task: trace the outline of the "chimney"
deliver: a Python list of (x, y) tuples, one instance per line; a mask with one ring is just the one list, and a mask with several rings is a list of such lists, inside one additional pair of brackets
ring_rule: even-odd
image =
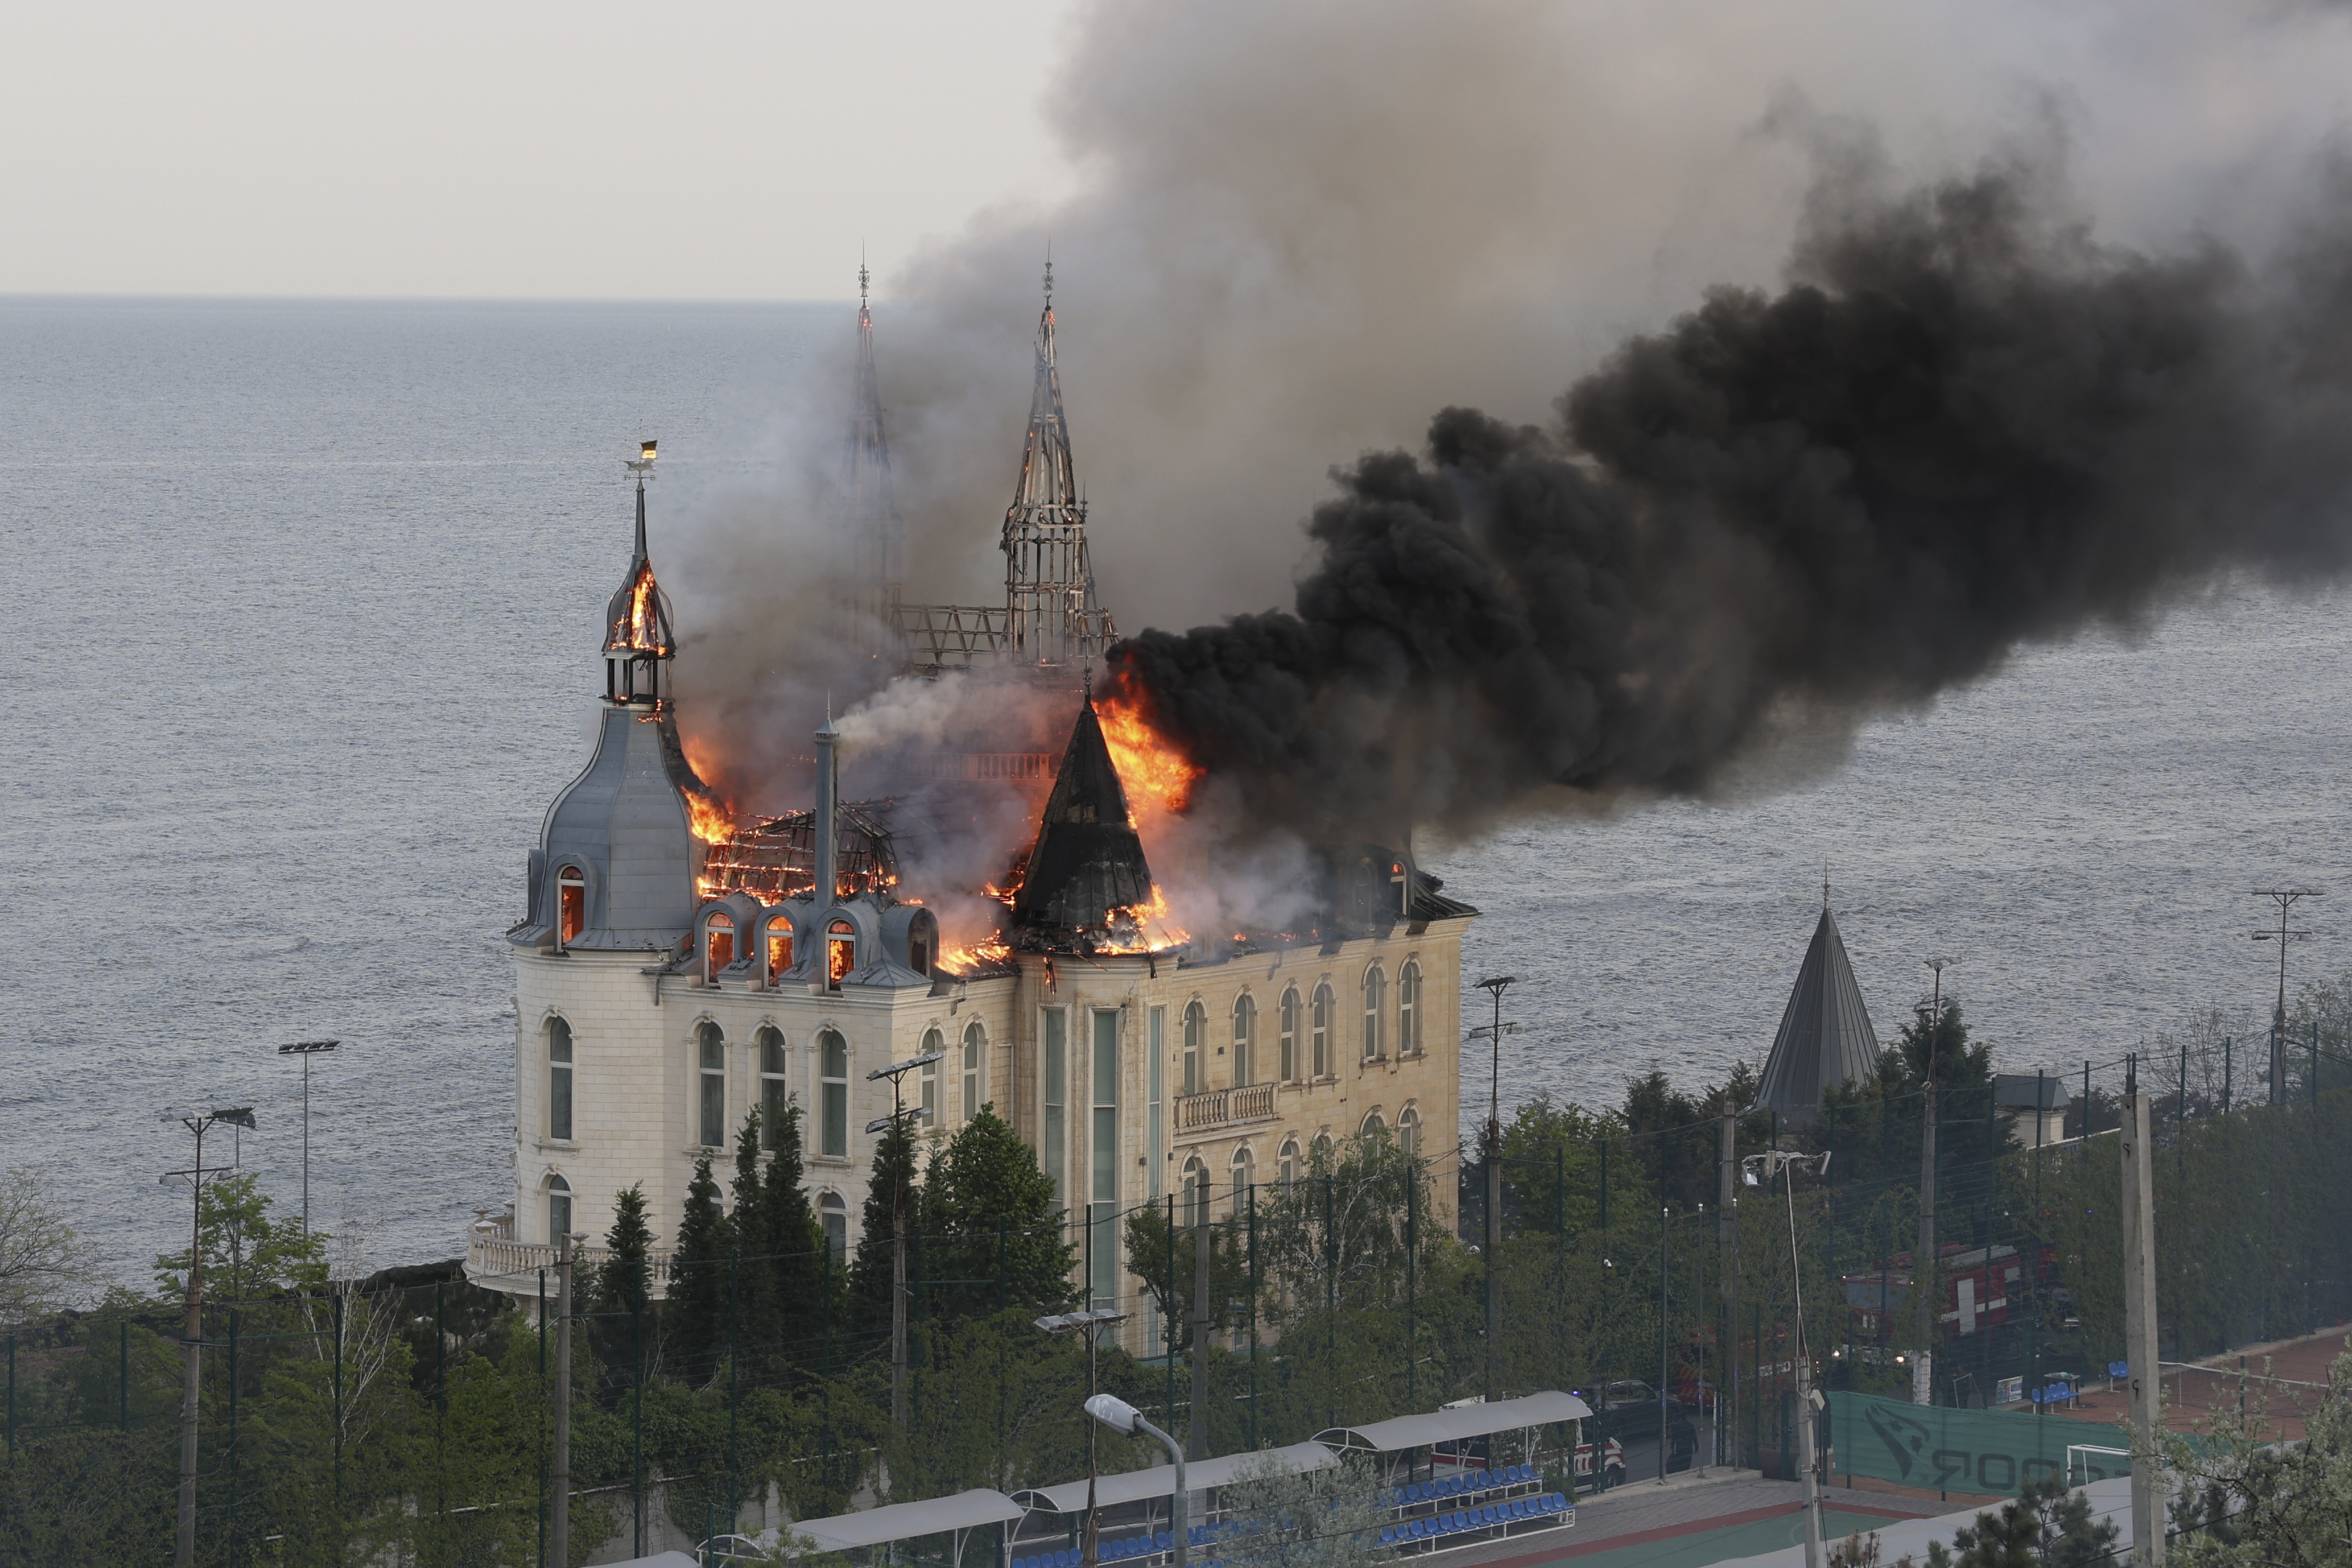
[(816, 905), (820, 911), (836, 898), (838, 886), (837, 768), (835, 747), (839, 736), (829, 713), (824, 727), (814, 734), (817, 749), (817, 766), (814, 868)]

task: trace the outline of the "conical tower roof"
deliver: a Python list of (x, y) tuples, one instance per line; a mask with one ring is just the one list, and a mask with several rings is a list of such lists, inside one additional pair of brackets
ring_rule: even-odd
[(1130, 817), (1126, 796), (1089, 698), (1080, 711), (1013, 904), (1014, 926), (1024, 946), (1087, 946), (1135, 924), (1135, 913), (1153, 898), (1152, 877)]
[(1867, 1078), (1874, 1071), (1880, 1048), (1834, 919), (1825, 903), (1761, 1075), (1758, 1103), (1791, 1118), (1803, 1119), (1817, 1112), (1825, 1089), (1851, 1081)]
[(1042, 311), (1034, 346), (1035, 361), (1033, 402), (1019, 478), (1007, 518), (1027, 517), (1039, 522), (1077, 521), (1079, 497), (1068, 429), (1061, 392), (1055, 340), (1055, 317), (1051, 303), (1049, 269), (1046, 302)]
[(870, 275), (862, 265), (859, 273), (861, 292), (853, 405), (845, 445), (841, 501), (846, 521), (858, 524), (898, 524), (899, 520), (891, 489), (891, 471), (875, 356), (872, 316), (866, 294)]

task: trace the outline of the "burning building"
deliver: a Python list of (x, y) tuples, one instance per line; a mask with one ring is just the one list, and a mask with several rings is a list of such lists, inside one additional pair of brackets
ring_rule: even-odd
[[(1122, 1264), (1118, 1215), (1156, 1200), (1224, 1210), (1253, 1185), (1293, 1180), (1321, 1145), (1380, 1130), (1419, 1151), (1450, 1146), (1457, 1124), (1459, 942), (1474, 909), (1446, 897), (1404, 848), (1342, 841), (1307, 856), (1286, 928), (1188, 935), (1152, 862), (1156, 825), (1181, 819), (1197, 771), (1093, 677), (1117, 634), (1096, 593), (1055, 353), (1050, 269), (1021, 473), (1002, 528), (1007, 587), (1001, 607), (905, 602), (869, 314), (862, 303), (841, 523), (856, 536), (856, 577), (840, 601), (908, 683), (961, 682), (958, 733), (851, 750), (832, 719), (816, 734), (813, 799), (807, 809), (740, 821), (697, 775), (680, 742), (669, 672), (677, 640), (647, 548), (645, 503), (654, 444), (635, 463), (635, 549), (609, 611), (598, 737), (588, 767), (554, 800), (529, 861), (527, 913), (508, 934), (517, 967), (516, 1185), (510, 1211), (477, 1226), (467, 1273), (493, 1288), (532, 1292), (562, 1232), (600, 1232), (618, 1191), (641, 1185), (660, 1241), (672, 1236), (696, 1159), (727, 1147), (752, 1108), (803, 1107), (807, 1185), (832, 1246), (846, 1249), (877, 1139), (866, 1127), (893, 1110), (887, 1064), (936, 1055), (900, 1084), (935, 1143), (991, 1105), (1030, 1143), (1070, 1217), (1091, 1300), (1133, 1305), (1139, 1291)], [(882, 788), (845, 800), (845, 765)]]

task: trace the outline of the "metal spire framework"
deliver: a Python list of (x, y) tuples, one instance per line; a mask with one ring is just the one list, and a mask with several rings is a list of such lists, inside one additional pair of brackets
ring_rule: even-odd
[(845, 438), (839, 495), (843, 523), (851, 533), (854, 551), (852, 595), (846, 603), (849, 635), (860, 651), (877, 654), (893, 647), (892, 628), (904, 589), (904, 529), (892, 494), (890, 464), (876, 366), (869, 297), (870, 273), (862, 259), (858, 274), (860, 291), (853, 408)]
[(1046, 262), (1044, 305), (1037, 331), (1033, 402), (1016, 492), (1005, 516), (1002, 544), (1006, 559), (1007, 646), (1014, 660), (1049, 665), (1097, 660), (1114, 634), (1108, 615), (1097, 605), (1086, 533), (1086, 504), (1078, 488), (1059, 382), (1055, 337), (1052, 265)]

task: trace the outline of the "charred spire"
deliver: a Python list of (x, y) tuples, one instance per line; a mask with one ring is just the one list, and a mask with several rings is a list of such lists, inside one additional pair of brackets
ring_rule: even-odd
[(616, 704), (660, 704), (663, 669), (675, 652), (676, 641), (668, 601), (657, 584), (648, 554), (646, 489), (656, 458), (656, 441), (642, 441), (640, 458), (625, 462), (635, 479), (635, 522), (634, 552), (623, 582), (608, 601), (604, 651), (607, 676), (607, 699)]
[(1005, 516), (1002, 543), (1007, 562), (1007, 645), (1016, 659), (1055, 665), (1098, 658), (1113, 633), (1108, 618), (1097, 606), (1086, 534), (1086, 504), (1078, 486), (1058, 375), (1051, 261), (1045, 270), (1045, 299), (1037, 331), (1033, 402), (1016, 492)]
[(1125, 790), (1111, 758), (1090, 697), (1080, 710), (1013, 906), (1016, 945), (1034, 949), (1077, 950), (1139, 946), (1139, 914), (1154, 901), (1152, 877), (1129, 811)]
[(839, 496), (843, 523), (852, 533), (855, 559), (852, 640), (874, 652), (885, 647), (895, 611), (903, 595), (904, 529), (892, 493), (891, 468), (877, 371), (868, 288), (871, 276), (862, 262), (859, 271), (860, 298), (853, 403), (845, 443)]

